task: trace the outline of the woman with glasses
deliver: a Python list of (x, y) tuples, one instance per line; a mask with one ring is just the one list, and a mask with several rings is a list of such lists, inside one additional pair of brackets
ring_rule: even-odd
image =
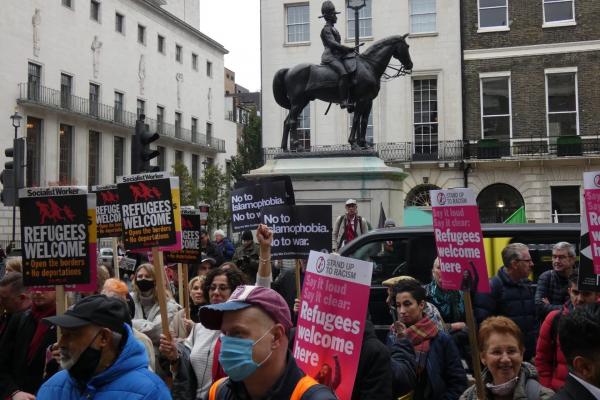
[[(195, 323), (188, 337), (182, 342), (176, 343), (175, 338), (168, 339), (162, 334), (159, 351), (170, 363), (173, 380), (172, 396), (174, 400), (186, 400), (203, 399), (207, 397), (208, 391), (213, 381), (225, 376), (218, 362), (218, 358), (220, 350), (219, 331), (206, 329), (201, 323)], [(236, 267), (229, 265), (219, 267), (210, 271), (207, 275), (202, 289), (205, 303), (215, 304), (222, 303), (228, 300), (232, 292), (240, 285), (246, 284), (244, 274)]]

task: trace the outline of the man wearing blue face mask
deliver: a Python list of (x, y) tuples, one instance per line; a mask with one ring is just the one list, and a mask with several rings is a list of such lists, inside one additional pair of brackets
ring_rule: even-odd
[(319, 384), (312, 378), (305, 375), (288, 351), (288, 333), (292, 326), (288, 305), (278, 293), (268, 288), (247, 285), (237, 287), (226, 302), (202, 307), (200, 311), (200, 321), (207, 329), (222, 330), (221, 347), (219, 360), (228, 377), (214, 383), (209, 392), (209, 400), (265, 399), (315, 400), (333, 400), (338, 398), (329, 388)]

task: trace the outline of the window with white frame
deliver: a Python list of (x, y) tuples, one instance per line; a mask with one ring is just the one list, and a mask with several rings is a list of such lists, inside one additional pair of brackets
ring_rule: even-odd
[(575, 70), (569, 71), (546, 70), (547, 115), (547, 131), (549, 136), (553, 137), (567, 135), (578, 135), (578, 111), (577, 88), (577, 74)]
[(304, 42), (308, 42), (310, 39), (309, 27), (310, 29), (309, 16), (309, 5), (306, 4), (285, 5), (286, 13), (286, 33), (287, 43)]
[(570, 22), (574, 22), (574, 0), (543, 0), (544, 22), (548, 24), (557, 23)]
[(426, 79), (415, 79), (413, 82), (413, 110), (414, 116), (413, 120), (414, 128), (414, 150), (415, 154), (434, 154), (438, 152), (438, 111), (437, 88), (437, 78), (428, 78)]
[(436, 32), (436, 0), (410, 0), (410, 33), (425, 33)]
[(298, 117), (297, 132), (297, 137), (300, 147), (306, 149), (310, 149), (311, 145), (310, 124), (310, 103), (303, 110)]
[(510, 86), (511, 82), (509, 73), (498, 76), (484, 76), (480, 77), (481, 100), (481, 120), (482, 138), (486, 139), (491, 138), (507, 140), (511, 138), (511, 90)]
[[(360, 9), (358, 14), (359, 28), (359, 37), (372, 37), (372, 0), (366, 0), (365, 6)], [(348, 7), (348, 1), (346, 2), (347, 8), (346, 12), (347, 18), (347, 38), (352, 40), (355, 36), (355, 14), (354, 10)]]
[(508, 0), (478, 0), (479, 4), (479, 28), (481, 29), (508, 28)]

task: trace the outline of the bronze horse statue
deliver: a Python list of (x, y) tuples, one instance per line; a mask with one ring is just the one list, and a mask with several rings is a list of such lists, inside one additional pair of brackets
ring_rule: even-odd
[[(356, 56), (356, 67), (351, 77), (350, 98), (355, 105), (351, 131), (348, 141), (353, 149), (368, 148), (366, 141), (366, 131), (373, 100), (378, 95), (380, 88), (380, 81), (385, 72), (392, 57), (396, 58), (402, 65), (395, 76), (408, 73), (412, 70), (413, 65), (409, 52), (409, 46), (405, 40), (407, 34), (388, 37), (376, 42), (361, 54)], [(286, 68), (280, 70), (275, 74), (273, 82), (273, 91), (276, 102), (283, 108), (290, 110), (284, 122), (282, 142), (281, 148), (287, 152), (288, 137), (290, 137), (290, 147), (302, 151), (298, 146), (297, 135), (297, 121), (300, 113), (309, 102), (316, 99), (331, 103), (340, 104), (338, 85), (338, 76), (329, 66), (304, 63), (290, 69)]]

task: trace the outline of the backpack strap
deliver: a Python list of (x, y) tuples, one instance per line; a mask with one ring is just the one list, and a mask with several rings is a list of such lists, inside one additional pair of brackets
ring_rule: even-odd
[(319, 383), (313, 378), (309, 376), (305, 376), (299, 380), (289, 400), (300, 400), (306, 391), (307, 391), (312, 387)]
[(216, 400), (216, 396), (217, 392), (220, 387), (220, 386), (229, 378), (225, 377), (218, 380), (212, 384), (209, 390), (209, 400)]
[(528, 379), (525, 385), (525, 389), (526, 395), (528, 400), (538, 400), (540, 397), (541, 385), (538, 381), (537, 379)]

